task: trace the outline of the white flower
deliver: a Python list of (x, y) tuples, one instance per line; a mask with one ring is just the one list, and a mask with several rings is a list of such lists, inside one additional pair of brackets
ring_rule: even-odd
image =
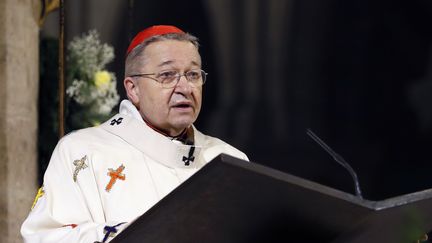
[(114, 73), (105, 70), (105, 65), (112, 61), (114, 57), (114, 52), (112, 47), (106, 44), (101, 44), (97, 31), (92, 30), (80, 37), (75, 37), (68, 46), (68, 54), (67, 58), (69, 71), (68, 78), (68, 86), (66, 90), (66, 94), (77, 103), (87, 109), (88, 116), (97, 115), (109, 115), (114, 107), (118, 104), (119, 98), (116, 87), (116, 78)]

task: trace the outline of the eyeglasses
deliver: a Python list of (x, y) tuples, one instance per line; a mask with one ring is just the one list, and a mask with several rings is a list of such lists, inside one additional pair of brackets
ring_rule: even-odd
[[(128, 76), (131, 77), (143, 77), (151, 79), (161, 84), (163, 88), (172, 88), (176, 86), (182, 76), (185, 76), (188, 82), (195, 87), (200, 87), (205, 83), (207, 74), (204, 70), (191, 70), (186, 72), (182, 74), (175, 70), (171, 70), (163, 71), (158, 73), (154, 73), (134, 74)], [(155, 75), (155, 77), (150, 77), (151, 75)]]

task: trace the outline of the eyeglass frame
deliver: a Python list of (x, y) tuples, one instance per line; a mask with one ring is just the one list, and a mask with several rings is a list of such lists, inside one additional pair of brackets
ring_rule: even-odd
[[(132, 74), (128, 76), (132, 78), (137, 77), (149, 78), (161, 84), (162, 88), (172, 88), (176, 86), (180, 80), (181, 77), (184, 76), (188, 82), (194, 86), (195, 87), (199, 87), (204, 85), (205, 84), (208, 73), (201, 69), (193, 69), (195, 70), (191, 70), (184, 72), (182, 75), (179, 71), (173, 70), (167, 70), (156, 73), (144, 73)], [(173, 83), (173, 85), (172, 85), (167, 86), (169, 87), (163, 86), (167, 84), (162, 82), (156, 78), (152, 77), (149, 77), (149, 75), (155, 75), (157, 76), (165, 72), (169, 72), (171, 71), (175, 71), (176, 73), (175, 77), (168, 83)], [(199, 71), (201, 74), (201, 78), (202, 82), (203, 83), (198, 86), (192, 81), (190, 81), (187, 75), (187, 74), (192, 71)], [(176, 80), (176, 82), (173, 81)]]

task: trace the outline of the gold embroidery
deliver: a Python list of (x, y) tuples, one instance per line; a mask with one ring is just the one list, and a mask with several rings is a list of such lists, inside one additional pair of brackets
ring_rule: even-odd
[(32, 209), (34, 208), (36, 204), (40, 197), (41, 198), (45, 193), (43, 187), (43, 186), (40, 188), (39, 189), (36, 196), (35, 197), (34, 201), (31, 208)]
[(73, 164), (75, 165), (75, 169), (73, 175), (73, 179), (75, 183), (77, 180), (77, 176), (80, 170), (82, 170), (88, 167), (85, 163), (85, 162), (87, 158), (86, 154), (82, 159), (78, 160), (74, 160)]

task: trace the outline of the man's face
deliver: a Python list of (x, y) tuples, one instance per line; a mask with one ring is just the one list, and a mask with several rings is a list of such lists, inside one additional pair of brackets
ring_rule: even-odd
[[(149, 78), (143, 77), (134, 78), (137, 86), (137, 95), (138, 101), (134, 102), (137, 106), (142, 117), (156, 127), (171, 136), (175, 136), (179, 134), (186, 128), (190, 126), (197, 118), (201, 108), (202, 98), (202, 86), (196, 87), (190, 84), (184, 76), (182, 76), (176, 86), (172, 88), (163, 88), (161, 84)], [(186, 41), (170, 40), (165, 40), (152, 43), (146, 47), (142, 56), (144, 60), (142, 67), (137, 68), (139, 73), (158, 73), (162, 71), (173, 70), (177, 71), (181, 74), (193, 69), (201, 69), (201, 59), (197, 49), (192, 43)]]

